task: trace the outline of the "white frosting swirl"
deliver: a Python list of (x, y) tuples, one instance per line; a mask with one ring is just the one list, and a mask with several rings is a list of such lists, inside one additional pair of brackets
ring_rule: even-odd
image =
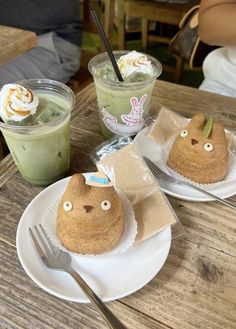
[(0, 115), (3, 121), (6, 122), (10, 120), (13, 121), (21, 121), (27, 117), (32, 114), (32, 115), (36, 113), (37, 107), (39, 103), (38, 97), (29, 89), (17, 84), (5, 84), (1, 90), (0, 95)]
[(141, 53), (135, 52), (137, 51), (132, 51), (127, 54), (120, 57), (117, 63), (121, 73), (124, 79), (126, 78), (135, 72), (149, 75), (152, 77), (154, 74), (154, 69), (150, 60), (148, 60), (147, 56)]

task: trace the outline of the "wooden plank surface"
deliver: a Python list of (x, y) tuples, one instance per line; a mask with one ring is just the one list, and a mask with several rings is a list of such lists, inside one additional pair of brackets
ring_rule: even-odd
[[(155, 278), (143, 288), (131, 295), (107, 304), (130, 329), (159, 329), (234, 329), (236, 321), (236, 220), (236, 211), (226, 207), (216, 202), (191, 202), (169, 197), (170, 201), (184, 228), (184, 234), (181, 238), (173, 240), (169, 256), (164, 266)], [(59, 299), (46, 293), (35, 285), (25, 273), (18, 260), (15, 247), (15, 238), (17, 227), (21, 216), (28, 203), (43, 189), (39, 187), (33, 188), (22, 179), (19, 173), (10, 174), (12, 169), (9, 168), (9, 175), (5, 174), (6, 178), (0, 189), (0, 283), (0, 328), (23, 329), (45, 329), (106, 328), (99, 315), (91, 305), (78, 304)], [(228, 128), (235, 128), (236, 110), (236, 100), (169, 83), (158, 81), (154, 90), (151, 107), (153, 113), (159, 110), (161, 104), (188, 117), (199, 111), (209, 111), (223, 118)], [(78, 171), (83, 172), (95, 169), (88, 153), (98, 144), (103, 141), (99, 126), (95, 91), (93, 83), (78, 95), (75, 109), (72, 114), (71, 131), (72, 164), (71, 173)], [(232, 199), (236, 201), (235, 195)]]
[(0, 25), (0, 46), (1, 50), (0, 55), (0, 64), (3, 64), (12, 59), (18, 56), (23, 54), (29, 50), (35, 47), (37, 43), (37, 38), (35, 33), (30, 31), (23, 30), (11, 27), (5, 26)]
[(163, 105), (187, 117), (192, 117), (195, 113), (200, 112), (205, 112), (211, 114), (222, 122), (226, 128), (230, 129), (236, 132), (236, 99), (234, 98), (223, 96), (208, 92), (203, 91), (193, 88), (175, 84), (162, 81), (157, 81), (156, 86), (153, 93), (151, 109), (155, 112), (158, 105), (159, 104)]

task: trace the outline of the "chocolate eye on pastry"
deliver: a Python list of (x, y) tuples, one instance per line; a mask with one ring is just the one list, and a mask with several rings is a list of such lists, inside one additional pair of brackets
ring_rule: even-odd
[(188, 136), (188, 130), (183, 130), (182, 132), (181, 130), (180, 136), (184, 138), (184, 137)]
[(71, 202), (67, 201), (65, 203), (64, 201), (63, 208), (66, 212), (67, 212), (71, 211), (73, 208), (73, 206)]
[(110, 201), (106, 200), (105, 200), (101, 202), (101, 208), (106, 211), (110, 209), (111, 208), (111, 204)]
[(204, 146), (204, 150), (209, 152), (213, 150), (213, 145), (210, 143), (205, 143)]

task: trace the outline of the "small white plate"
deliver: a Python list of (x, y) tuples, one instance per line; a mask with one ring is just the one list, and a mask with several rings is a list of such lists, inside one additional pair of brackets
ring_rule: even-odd
[[(120, 254), (111, 256), (79, 256), (73, 257), (73, 266), (82, 276), (103, 301), (110, 301), (124, 297), (138, 290), (148, 283), (159, 271), (162, 267), (168, 255), (171, 243), (171, 228), (169, 227), (154, 236), (144, 241), (136, 243), (126, 251)], [(31, 279), (40, 287), (50, 293), (60, 298), (76, 302), (87, 303), (90, 302), (76, 283), (68, 274), (61, 271), (52, 270), (48, 268), (43, 264), (36, 251), (29, 235), (28, 228), (41, 223), (50, 202), (54, 199), (57, 194), (64, 192), (69, 178), (65, 178), (48, 187), (39, 193), (31, 202), (25, 210), (20, 220), (17, 231), (16, 240), (17, 253), (20, 261), (24, 269)]]
[[(176, 183), (169, 180), (164, 179), (160, 179), (159, 182), (162, 191), (171, 196), (181, 199), (189, 201), (213, 201), (214, 199), (190, 187), (184, 186)], [(160, 156), (161, 152), (161, 146), (156, 142), (147, 136), (148, 132), (150, 128), (146, 127), (138, 134), (135, 136), (134, 143), (141, 155), (147, 157), (155, 163), (160, 166), (161, 162)], [(207, 191), (220, 197), (224, 199), (236, 194), (236, 181), (227, 180), (227, 176), (225, 180), (222, 184), (219, 182), (213, 187), (204, 187)], [(232, 168), (233, 172), (236, 168)]]

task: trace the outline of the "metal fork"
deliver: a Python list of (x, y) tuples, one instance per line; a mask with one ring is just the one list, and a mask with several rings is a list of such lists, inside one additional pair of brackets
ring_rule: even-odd
[(29, 232), (31, 236), (36, 249), (40, 257), (46, 266), (50, 268), (64, 271), (70, 274), (79, 285), (80, 287), (97, 309), (106, 321), (109, 327), (113, 329), (128, 329), (110, 310), (101, 300), (88, 285), (80, 275), (73, 269), (71, 265), (72, 259), (70, 254), (61, 250), (57, 247), (55, 247), (45, 231), (45, 230), (41, 224), (39, 224), (39, 228), (36, 226), (34, 226), (35, 234), (31, 228), (29, 228)]
[(178, 184), (187, 186), (206, 194), (207, 195), (224, 204), (225, 205), (230, 207), (234, 209), (235, 211), (236, 207), (236, 204), (233, 203), (225, 200), (221, 198), (216, 195), (209, 192), (203, 189), (188, 182), (179, 180), (171, 176), (163, 171), (155, 164), (148, 158), (145, 156), (143, 156), (143, 158), (150, 170), (154, 176), (154, 177), (158, 179), (160, 177), (168, 179)]

